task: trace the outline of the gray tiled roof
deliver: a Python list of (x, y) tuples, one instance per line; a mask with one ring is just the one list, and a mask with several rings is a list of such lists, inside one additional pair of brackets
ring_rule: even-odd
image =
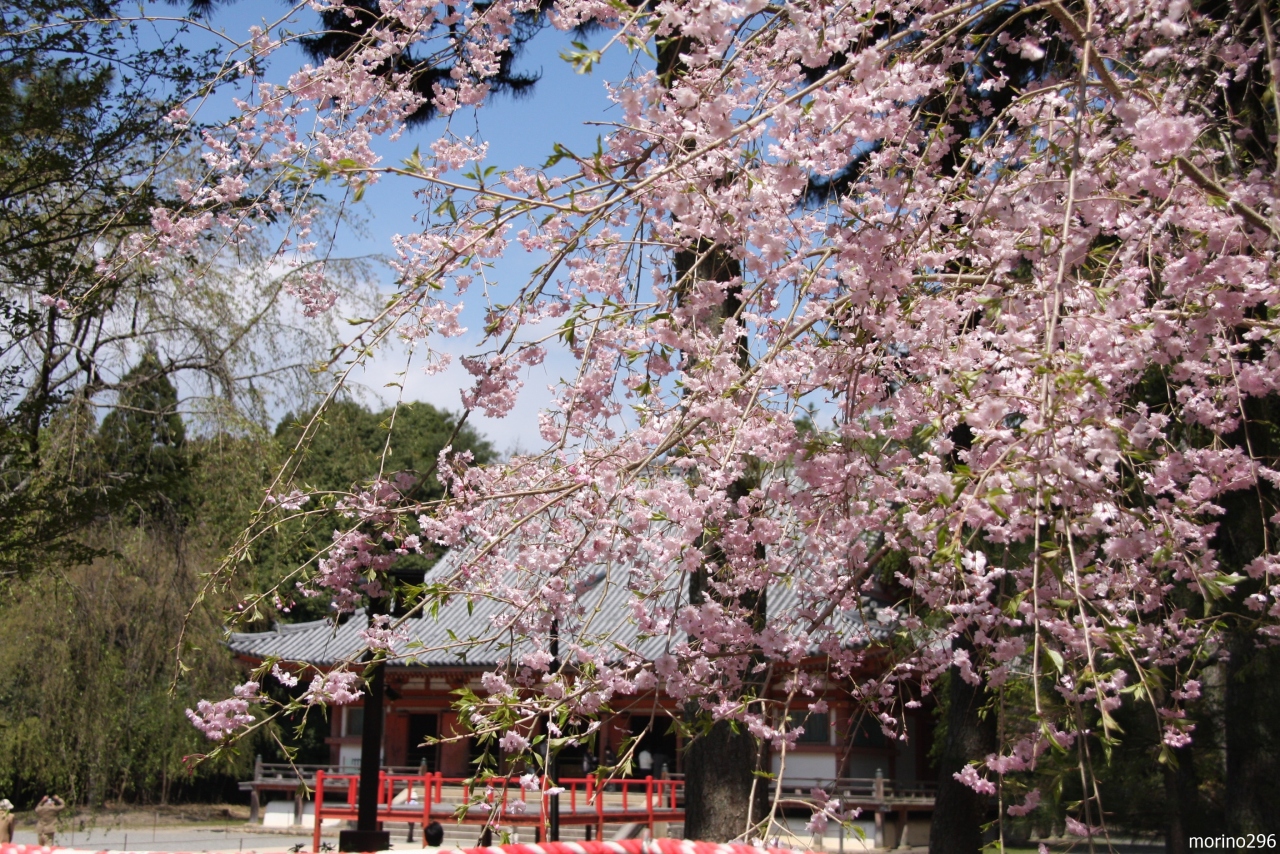
[[(396, 664), (414, 666), (488, 668), (519, 658), (536, 647), (530, 639), (511, 641), (511, 634), (495, 629), (494, 619), (511, 611), (509, 604), (484, 597), (456, 594), (434, 614), (411, 617), (404, 624), (410, 641), (395, 644)], [(626, 585), (630, 567), (600, 565), (580, 575), (577, 600), (582, 609), (579, 626), (566, 626), (562, 634), (562, 648), (566, 650), (573, 636), (584, 628), (591, 638), (606, 641), (606, 658), (621, 659), (629, 652), (644, 660), (653, 660), (686, 637), (676, 626), (665, 634), (640, 637), (631, 609), (632, 597)], [(361, 609), (336, 626), (331, 619), (278, 625), (273, 631), (231, 634), (228, 644), (233, 652), (257, 659), (272, 657), (324, 666), (355, 657), (364, 647), (359, 633), (368, 626), (368, 618)], [(443, 556), (427, 574), (427, 583), (452, 578), (470, 553), (470, 549), (456, 549)], [(799, 606), (799, 598), (791, 584), (775, 582), (768, 591), (768, 608), (771, 613), (787, 612)], [(833, 618), (845, 639), (866, 636), (857, 613), (837, 611)], [(682, 595), (683, 574), (671, 573), (670, 589), (664, 591), (664, 604), (675, 604)], [(887, 631), (877, 626), (870, 633), (882, 638)]]

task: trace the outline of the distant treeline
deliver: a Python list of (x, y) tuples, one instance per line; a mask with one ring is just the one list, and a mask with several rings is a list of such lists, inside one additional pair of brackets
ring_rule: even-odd
[[(146, 803), (240, 798), (235, 783), (250, 774), (254, 752), (279, 760), (281, 744), (298, 749), (298, 761), (325, 761), (323, 716), (315, 713), (306, 726), (271, 729), (228, 761), (194, 763), (189, 759), (210, 747), (183, 714), (200, 699), (224, 697), (240, 672), (222, 642), (226, 614), (283, 565), (301, 565), (332, 536), (333, 520), (322, 515), (287, 522), (259, 541), (228, 582), (212, 589), (196, 608), (194, 602), (260, 502), (270, 478), (288, 458), (312, 413), (286, 417), (274, 435), (188, 438), (172, 385), (162, 375), (143, 383), (99, 424), (82, 418), (74, 443), (58, 433), (71, 427), (56, 421), (47, 430), (49, 447), (76, 448), (78, 484), (88, 490), (101, 478), (129, 488), (130, 499), (110, 504), (80, 537), (87, 556), (0, 581), (0, 794), (25, 809), (48, 791), (89, 806), (111, 801)], [(341, 493), (368, 481), (386, 447), (388, 415), (348, 401), (331, 405), (293, 470), (292, 484)], [(425, 470), (454, 430), (452, 416), (419, 403), (397, 412), (396, 443), (390, 450), (386, 471)], [(288, 613), (272, 613), (261, 621), (313, 618), (321, 613), (310, 599), (299, 597)], [(475, 432), (464, 429), (455, 443), (488, 460), (494, 452)], [(183, 628), (185, 672), (180, 674), (175, 654)]]

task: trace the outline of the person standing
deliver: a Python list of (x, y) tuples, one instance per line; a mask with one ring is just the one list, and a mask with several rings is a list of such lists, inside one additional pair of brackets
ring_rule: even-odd
[(35, 810), (37, 821), (37, 832), (40, 846), (53, 846), (57, 827), (57, 818), (59, 814), (66, 806), (64, 801), (57, 795), (46, 795), (40, 802)]
[(11, 843), (13, 839), (15, 820), (13, 813), (13, 804), (7, 799), (0, 799), (0, 844), (4, 844)]

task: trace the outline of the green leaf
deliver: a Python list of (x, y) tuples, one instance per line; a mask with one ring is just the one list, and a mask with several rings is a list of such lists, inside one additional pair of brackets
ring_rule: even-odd
[(1065, 662), (1063, 656), (1057, 651), (1047, 647), (1045, 650), (1046, 655), (1053, 664), (1058, 673), (1065, 673)]
[(559, 143), (553, 144), (553, 153), (543, 165), (544, 169), (549, 168), (565, 158), (576, 159), (572, 152)]
[(560, 57), (572, 65), (577, 74), (588, 74), (601, 59), (602, 55), (600, 51), (589, 49), (585, 43), (575, 40), (572, 44), (573, 50), (565, 50), (560, 53)]

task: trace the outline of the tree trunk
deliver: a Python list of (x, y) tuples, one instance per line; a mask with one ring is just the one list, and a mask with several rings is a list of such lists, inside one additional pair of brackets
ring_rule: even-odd
[(685, 782), (686, 810), (684, 832), (685, 838), (716, 842), (726, 842), (742, 837), (747, 828), (748, 812), (753, 823), (764, 816), (768, 802), (768, 787), (763, 779), (759, 781), (754, 805), (751, 794), (755, 770), (759, 755), (759, 741), (744, 730), (735, 733), (727, 721), (719, 721), (712, 726), (709, 732), (689, 743), (685, 759)]
[(1200, 789), (1204, 782), (1196, 766), (1196, 753), (1201, 752), (1197, 744), (1174, 751), (1177, 765), (1164, 768), (1167, 822), (1165, 851), (1169, 854), (1191, 854), (1190, 837), (1221, 836), (1227, 831), (1221, 809), (1214, 809)]
[(1224, 665), (1213, 665), (1205, 669), (1200, 677), (1203, 684), (1201, 699), (1186, 711), (1195, 722), (1194, 740), (1192, 744), (1172, 750), (1174, 762), (1163, 767), (1166, 823), (1166, 854), (1193, 854), (1189, 838), (1225, 835), (1226, 831), (1225, 809), (1220, 800), (1224, 780), (1225, 748), (1224, 737), (1225, 687), (1223, 683)]
[(1241, 632), (1231, 636), (1230, 657), (1227, 663), (1225, 718), (1227, 761), (1225, 794), (1227, 833), (1238, 836), (1253, 833), (1280, 834), (1280, 649), (1273, 647), (1258, 647), (1255, 636)]
[[(714, 722), (709, 731), (691, 741), (685, 755), (685, 839), (724, 842), (747, 838), (748, 831), (767, 814), (770, 788), (765, 781), (754, 774), (768, 754), (759, 740), (743, 728), (736, 732), (729, 721)], [(767, 591), (755, 591), (740, 598), (733, 604), (751, 609), (755, 631), (762, 631), (767, 610)], [(689, 578), (689, 597), (692, 604), (701, 603), (710, 594), (705, 566)], [(711, 543), (706, 549), (709, 561), (723, 561), (723, 554)], [(748, 485), (739, 479), (730, 489), (730, 495), (745, 494)], [(704, 713), (692, 702), (688, 709), (688, 717), (692, 719)], [(758, 695), (766, 686), (757, 683), (754, 688)]]
[[(1263, 832), (1280, 834), (1280, 709), (1280, 651), (1255, 632), (1244, 597), (1259, 590), (1263, 582), (1247, 577), (1235, 590), (1228, 608), (1247, 619), (1236, 621), (1226, 637), (1224, 724), (1226, 748), (1226, 774), (1225, 797), (1227, 832), (1236, 835)], [(1253, 488), (1231, 491), (1218, 500), (1224, 511), (1214, 541), (1223, 571), (1246, 575), (1253, 560), (1274, 550), (1275, 527), (1268, 523), (1280, 507), (1280, 495), (1270, 482), (1260, 477)], [(1280, 458), (1280, 448), (1275, 425), (1280, 422), (1280, 397), (1274, 395), (1245, 401), (1240, 427), (1223, 438), (1265, 465), (1275, 466)]]
[[(755, 772), (762, 760), (761, 742), (744, 729), (736, 732), (728, 721), (718, 721), (705, 734), (691, 741), (684, 756), (686, 808), (684, 838), (720, 842), (744, 838), (750, 827), (766, 816), (770, 789), (764, 780), (757, 781)], [(687, 291), (695, 281), (732, 282), (717, 313), (701, 318), (702, 322), (718, 327), (740, 310), (741, 264), (725, 247), (700, 238), (692, 249), (677, 250), (673, 258), (678, 290)], [(674, 37), (659, 44), (657, 73), (666, 86), (688, 71), (679, 53), (686, 46), (682, 37)], [(756, 631), (763, 629), (767, 607), (764, 589), (746, 593), (731, 604), (751, 609)], [(689, 600), (695, 604), (711, 594), (705, 567), (689, 577)], [(759, 482), (752, 473), (736, 481), (727, 491), (732, 499), (746, 496)], [(724, 556), (713, 541), (704, 544), (708, 562), (723, 564)], [(738, 340), (737, 361), (743, 369), (750, 363), (746, 336)], [(686, 714), (692, 719), (704, 713), (692, 704)], [(757, 793), (752, 798), (753, 782)]]
[(989, 713), (984, 720), (979, 715), (979, 711), (989, 697), (984, 685), (971, 685), (961, 678), (958, 667), (949, 670), (945, 716), (946, 732), (943, 751), (939, 761), (938, 792), (931, 822), (929, 854), (977, 854), (983, 846), (983, 823), (989, 819), (991, 800), (953, 777), (971, 760), (982, 758), (996, 750), (996, 719), (994, 713)]

